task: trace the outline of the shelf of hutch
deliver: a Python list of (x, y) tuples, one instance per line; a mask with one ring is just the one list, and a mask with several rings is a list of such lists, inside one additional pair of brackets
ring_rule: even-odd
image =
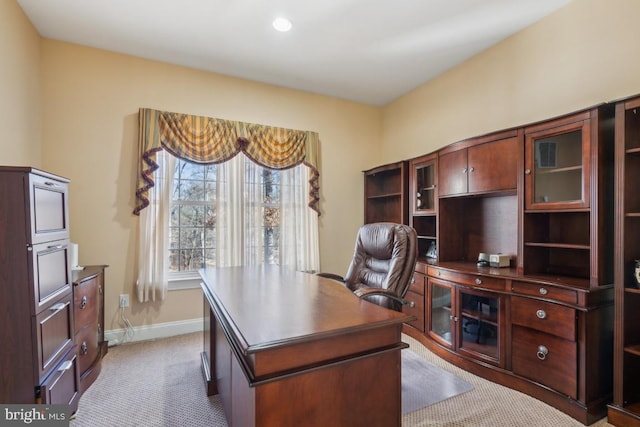
[(608, 422), (618, 426), (640, 426), (640, 339), (640, 290), (634, 274), (635, 260), (640, 259), (640, 193), (637, 188), (637, 184), (640, 180), (640, 96), (616, 102), (615, 123), (615, 210), (616, 214), (614, 254), (615, 302), (614, 356), (614, 383), (613, 402), (609, 405)]
[(407, 162), (404, 161), (381, 166), (363, 172), (364, 174), (364, 196), (365, 200), (364, 213), (364, 223), (385, 222), (391, 222), (407, 224), (408, 220), (407, 202), (406, 202), (408, 182), (407, 173)]

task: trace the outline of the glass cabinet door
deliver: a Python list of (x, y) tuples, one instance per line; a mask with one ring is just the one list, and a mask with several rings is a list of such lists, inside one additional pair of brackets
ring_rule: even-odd
[(527, 199), (527, 209), (537, 209), (584, 207), (589, 207), (588, 193), (589, 185), (589, 146), (590, 136), (589, 121), (585, 120), (558, 127), (539, 130), (526, 135), (526, 161), (525, 174)]
[(473, 355), (474, 357), (500, 363), (500, 331), (499, 324), (501, 299), (499, 295), (459, 287), (459, 312), (458, 316), (459, 322), (458, 351)]
[(412, 205), (411, 212), (416, 215), (435, 212), (436, 208), (436, 160), (435, 156), (429, 156), (426, 158), (421, 158), (411, 162), (411, 169), (412, 179), (410, 184), (412, 193), (411, 197)]
[(452, 326), (455, 319), (452, 304), (453, 300), (452, 296), (454, 288), (450, 285), (433, 279), (429, 279), (429, 307), (430, 305), (428, 324), (428, 331), (429, 335), (444, 345), (453, 346), (453, 330)]

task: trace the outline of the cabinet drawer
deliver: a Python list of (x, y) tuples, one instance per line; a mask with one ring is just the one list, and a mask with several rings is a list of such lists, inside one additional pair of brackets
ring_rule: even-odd
[(403, 304), (402, 311), (405, 314), (415, 316), (416, 320), (406, 323), (423, 332), (424, 332), (424, 295), (410, 291), (406, 293), (405, 299), (414, 303), (414, 307), (404, 306)]
[(450, 281), (468, 286), (494, 290), (505, 290), (506, 283), (504, 279), (499, 279), (478, 275), (462, 273), (441, 269), (433, 268), (428, 269), (430, 276), (436, 277), (441, 279)]
[(574, 309), (546, 302), (528, 298), (513, 296), (511, 299), (511, 315), (512, 323), (518, 325), (528, 327), (554, 335), (572, 341), (576, 341), (576, 313)]
[(79, 384), (77, 360), (75, 349), (71, 349), (57, 367), (45, 381), (40, 386), (41, 395), (43, 399), (43, 403), (52, 405), (59, 404), (66, 404), (70, 406), (70, 412), (76, 412), (79, 398)]
[(68, 184), (64, 182), (48, 177), (31, 174), (30, 179), (31, 221), (31, 242), (34, 244), (44, 242), (69, 238), (67, 201), (68, 203)]
[(98, 355), (98, 326), (97, 321), (86, 326), (76, 334), (76, 342), (78, 357), (79, 370), (80, 374), (84, 373), (95, 361)]
[(512, 281), (512, 292), (527, 295), (551, 299), (568, 303), (575, 304), (577, 303), (577, 292), (572, 290), (556, 288), (556, 287), (540, 284), (520, 282), (518, 281)]
[(423, 274), (416, 272), (413, 274), (413, 278), (409, 289), (412, 292), (419, 294), (424, 295), (425, 283), (426, 276)]
[(74, 310), (75, 332), (79, 332), (84, 327), (89, 324), (93, 324), (98, 322), (98, 309), (97, 300), (99, 292), (98, 288), (99, 284), (97, 275), (92, 278), (81, 282), (75, 285), (73, 289), (74, 299)]
[(577, 397), (577, 343), (563, 339), (544, 333), (514, 325), (512, 333), (512, 369), (515, 374), (531, 379), (554, 389), (574, 399)]
[(68, 292), (71, 288), (71, 274), (68, 261), (69, 240), (62, 241), (52, 242), (33, 246), (32, 255), (33, 273), (35, 304), (35, 313), (39, 312), (45, 307), (49, 305), (52, 299), (57, 297), (62, 294)]
[(64, 356), (73, 345), (72, 320), (73, 316), (72, 311), (72, 301), (71, 292), (69, 294), (54, 302), (35, 317), (36, 321), (36, 326), (38, 349), (38, 366), (40, 379), (43, 379)]

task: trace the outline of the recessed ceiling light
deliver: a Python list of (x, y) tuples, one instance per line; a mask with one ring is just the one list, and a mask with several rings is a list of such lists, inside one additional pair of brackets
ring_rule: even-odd
[(283, 32), (291, 31), (292, 25), (291, 21), (286, 18), (282, 17), (277, 17), (272, 23), (273, 27), (278, 31)]

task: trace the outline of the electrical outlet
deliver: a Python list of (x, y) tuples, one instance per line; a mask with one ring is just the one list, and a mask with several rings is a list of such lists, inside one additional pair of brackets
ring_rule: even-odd
[(119, 299), (119, 307), (121, 308), (125, 308), (129, 306), (129, 295), (127, 294), (120, 294)]

